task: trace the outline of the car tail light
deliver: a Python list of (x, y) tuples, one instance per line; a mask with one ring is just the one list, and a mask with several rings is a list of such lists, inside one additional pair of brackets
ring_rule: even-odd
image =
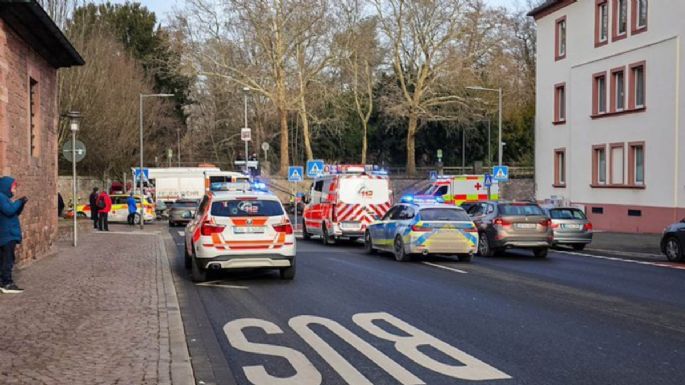
[(430, 227), (426, 227), (419, 225), (413, 225), (411, 229), (415, 232), (427, 232), (431, 231), (431, 229)]
[(584, 226), (584, 231), (591, 231), (593, 230), (593, 226), (591, 222), (587, 222)]
[[(552, 224), (550, 219), (545, 219), (541, 221), (538, 223), (544, 227), (551, 227), (549, 226), (555, 227)], [(558, 225), (557, 226), (558, 228)]]
[(284, 232), (288, 235), (293, 234), (293, 228), (291, 224), (289, 223), (285, 223), (287, 224), (273, 225), (274, 230), (279, 233)]
[(551, 227), (554, 229), (556, 229), (560, 227), (561, 226), (557, 223), (551, 223)]
[(513, 223), (509, 221), (502, 218), (497, 218), (493, 221), (494, 225), (505, 226), (509, 226)]
[(223, 232), (225, 228), (225, 226), (218, 225), (207, 223), (206, 223), (202, 225), (201, 230), (201, 234), (204, 236), (210, 236), (213, 234), (218, 234)]

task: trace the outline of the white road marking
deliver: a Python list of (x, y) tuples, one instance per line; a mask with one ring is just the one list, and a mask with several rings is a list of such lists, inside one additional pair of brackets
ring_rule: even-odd
[(185, 231), (178, 231), (178, 235), (182, 237), (186, 236), (185, 235)]
[(589, 248), (591, 249), (586, 249), (589, 251), (612, 254), (629, 256), (640, 257), (662, 257), (662, 255), (661, 254), (657, 254), (637, 252), (628, 252), (612, 250), (605, 249), (601, 249)]
[(668, 263), (664, 262), (655, 262), (635, 260), (627, 259), (623, 258), (603, 256), (583, 253), (566, 251), (555, 251), (557, 252), (565, 254), (581, 256), (605, 260), (615, 261), (629, 263), (652, 266), (670, 268), (670, 269), (685, 270), (685, 265), (681, 265)]
[(246, 286), (234, 285), (226, 284), (222, 283), (225, 281), (217, 280), (219, 281), (214, 281), (199, 283), (196, 284), (196, 286), (217, 287), (236, 289), (241, 289), (245, 290), (250, 288)]
[(423, 261), (425, 262), (420, 262), (423, 264), (434, 267), (450, 271), (463, 274), (467, 274), (469, 272), (462, 270), (445, 266), (442, 265)]

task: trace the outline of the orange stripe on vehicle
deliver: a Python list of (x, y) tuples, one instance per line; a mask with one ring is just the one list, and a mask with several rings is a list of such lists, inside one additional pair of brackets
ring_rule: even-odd
[[(239, 227), (242, 226), (261, 226), (265, 225), (268, 219), (269, 218), (263, 217), (257, 217), (253, 218), (231, 218), (232, 224)], [(247, 224), (250, 219), (252, 222), (251, 224)]]
[(286, 234), (284, 232), (280, 232), (278, 238), (277, 243), (282, 244), (285, 242)]
[(488, 199), (488, 195), (486, 194), (479, 194), (478, 196), (478, 200), (486, 200)]
[(478, 176), (468, 176), (467, 175), (466, 180), (480, 180), (480, 177)]
[(223, 244), (222, 240), (221, 239), (218, 234), (214, 233), (212, 235), (212, 240), (215, 245), (219, 244)]

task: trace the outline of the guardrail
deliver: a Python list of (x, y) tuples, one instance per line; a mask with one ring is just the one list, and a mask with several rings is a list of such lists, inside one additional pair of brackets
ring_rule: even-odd
[[(509, 168), (509, 173), (511, 178), (533, 178), (535, 175), (535, 168), (526, 166), (514, 166)], [(477, 174), (473, 167), (445, 166), (443, 169), (443, 175), (460, 175)], [(400, 177), (405, 176), (409, 177), (406, 171), (406, 167), (388, 167), (386, 168), (390, 176)], [(423, 167), (417, 167), (416, 174), (412, 177), (427, 177), (431, 171), (437, 171), (437, 167)], [(482, 174), (487, 170), (487, 168), (483, 168)]]

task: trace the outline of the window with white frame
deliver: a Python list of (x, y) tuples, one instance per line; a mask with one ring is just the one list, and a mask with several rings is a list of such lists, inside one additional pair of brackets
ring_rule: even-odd
[(625, 77), (623, 71), (617, 71), (613, 73), (615, 85), (615, 96), (616, 98), (614, 102), (615, 109), (618, 111), (623, 111), (625, 108)]
[(633, 74), (635, 106), (636, 108), (640, 108), (645, 106), (645, 82), (644, 65), (640, 65), (633, 68)]
[(598, 5), (599, 19), (599, 42), (606, 42), (608, 39), (608, 29), (609, 17), (608, 2), (605, 2)]
[(638, 185), (644, 185), (645, 179), (645, 173), (644, 166), (645, 168), (644, 149), (644, 145), (641, 144), (637, 145), (633, 145), (631, 146), (633, 165), (632, 163), (633, 171), (633, 178), (632, 183)]
[(618, 10), (617, 31), (618, 35), (622, 35), (626, 34), (627, 30), (628, 12), (628, 0), (618, 0)]
[(647, 27), (648, 7), (648, 0), (637, 0), (636, 5), (637, 9), (633, 11), (636, 12), (636, 24), (637, 29), (641, 29)]
[(619, 146), (611, 146), (611, 157), (610, 161), (611, 165), (611, 184), (616, 185), (622, 185), (624, 182), (624, 149), (623, 145)]

